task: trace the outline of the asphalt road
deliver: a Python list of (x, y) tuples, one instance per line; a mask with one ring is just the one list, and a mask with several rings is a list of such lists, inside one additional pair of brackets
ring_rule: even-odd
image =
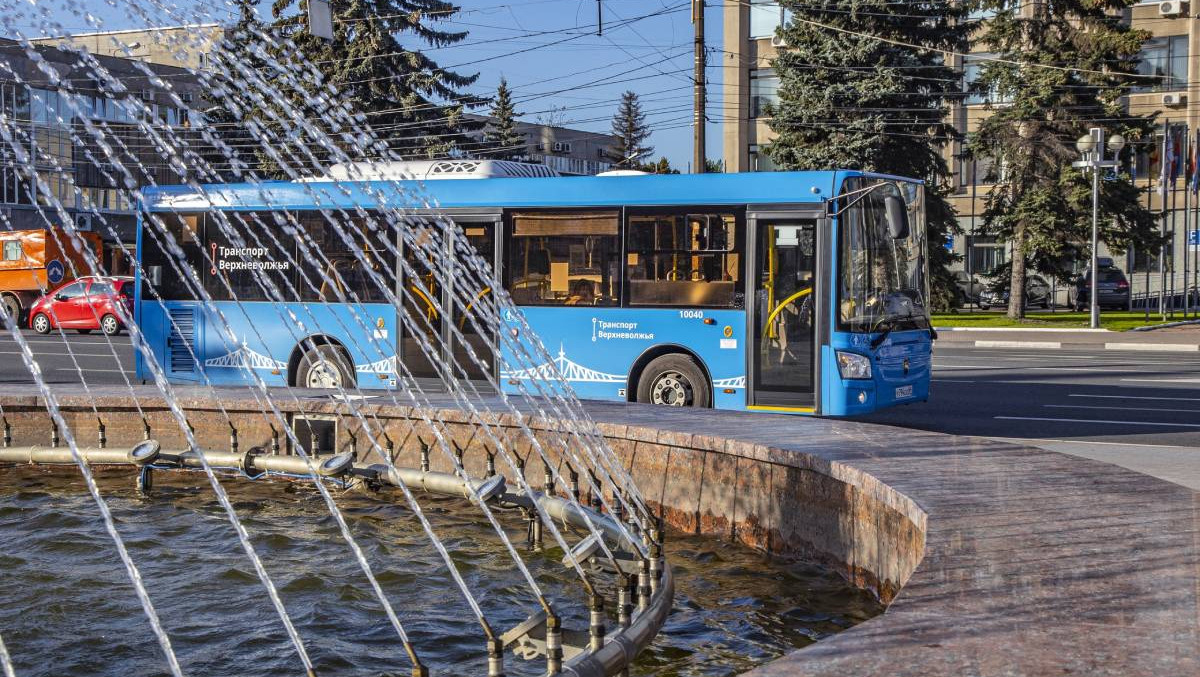
[[(883, 411), (860, 419), (877, 423), (957, 434), (1007, 439), (1118, 464), (1200, 489), (1200, 353), (936, 348), (931, 401)], [(108, 339), (97, 333), (40, 336), (27, 331), (24, 336), (33, 350), (48, 384), (79, 384), (85, 376), (89, 384), (123, 385), (133, 380), (132, 349), (127, 334)], [(15, 339), (6, 333), (0, 339), (0, 383), (31, 383)]]
[[(81, 372), (89, 384), (125, 385), (125, 377), (133, 381), (133, 353), (129, 336), (124, 334), (109, 338), (96, 331), (86, 336), (70, 330), (64, 334), (55, 333), (41, 335), (25, 330), (22, 335), (37, 359), (44, 380), (49, 384), (82, 383)], [(0, 383), (33, 383), (30, 372), (23, 360), (23, 352), (8, 330), (4, 329), (0, 334)]]
[(1041, 447), (1110, 462), (1200, 489), (1200, 353), (1169, 353), (1098, 350), (1093, 351), (936, 348), (930, 401), (879, 412), (860, 420), (941, 432), (1016, 440)]

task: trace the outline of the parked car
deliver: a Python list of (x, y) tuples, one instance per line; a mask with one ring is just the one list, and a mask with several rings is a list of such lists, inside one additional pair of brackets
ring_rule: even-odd
[(134, 279), (130, 277), (83, 277), (63, 285), (41, 297), (29, 307), (29, 326), (38, 333), (45, 334), (56, 328), (74, 329), (83, 334), (99, 329), (108, 335), (118, 334), (124, 327), (117, 306), (123, 306), (127, 317), (132, 315), (134, 288)]
[(956, 300), (959, 306), (969, 303), (974, 303), (978, 300), (985, 289), (985, 285), (977, 278), (973, 280), (966, 272), (961, 270), (954, 273), (957, 289)]
[[(1026, 307), (1038, 306), (1049, 309), (1053, 303), (1050, 285), (1045, 279), (1037, 275), (1029, 275), (1026, 280)], [(1006, 288), (1001, 290), (985, 289), (981, 294), (977, 305), (983, 310), (988, 310), (993, 307), (1004, 307), (1008, 305), (1010, 297), (1009, 290)]]
[[(1130, 299), (1130, 285), (1125, 275), (1120, 269), (1113, 267), (1100, 267), (1098, 271), (1098, 300), (1101, 308), (1124, 309), (1128, 307)], [(1075, 280), (1069, 292), (1068, 303), (1077, 311), (1082, 311), (1090, 307), (1091, 274), (1089, 270), (1085, 275)]]

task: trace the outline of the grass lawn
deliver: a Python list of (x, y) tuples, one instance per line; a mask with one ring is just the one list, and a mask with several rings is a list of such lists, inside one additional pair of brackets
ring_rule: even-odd
[[(932, 318), (934, 327), (1027, 328), (1088, 328), (1090, 313), (1061, 311), (1053, 312), (1039, 310), (1035, 312), (1029, 312), (1024, 320), (1014, 321), (1007, 318), (1004, 312), (994, 311), (962, 311), (958, 313), (935, 314)], [(1101, 311), (1101, 326), (1106, 329), (1117, 331), (1124, 331), (1140, 326), (1160, 324), (1165, 322), (1158, 313), (1152, 311), (1147, 322), (1143, 310), (1133, 312), (1123, 311)], [(1184, 319), (1182, 313), (1177, 311), (1174, 318), (1165, 321), (1179, 321)]]

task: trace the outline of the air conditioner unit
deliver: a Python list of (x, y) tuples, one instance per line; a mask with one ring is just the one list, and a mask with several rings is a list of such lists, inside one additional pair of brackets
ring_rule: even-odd
[(552, 145), (552, 152), (559, 153), (569, 153), (572, 151), (572, 147), (571, 143), (567, 142), (554, 142)]
[(771, 45), (778, 49), (787, 47), (787, 42), (781, 35), (776, 35), (771, 38)]
[(1168, 0), (1158, 3), (1159, 15), (1165, 17), (1172, 17), (1179, 16), (1185, 13), (1186, 9), (1186, 3), (1179, 0)]
[(1162, 105), (1168, 107), (1176, 107), (1185, 106), (1187, 102), (1187, 95), (1183, 93), (1163, 93), (1161, 100)]

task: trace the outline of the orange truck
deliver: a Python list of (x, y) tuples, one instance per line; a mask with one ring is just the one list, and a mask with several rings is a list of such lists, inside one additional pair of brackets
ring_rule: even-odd
[(24, 311), (42, 294), (74, 278), (76, 270), (82, 277), (93, 273), (80, 247), (87, 246), (97, 262), (102, 260), (102, 239), (98, 234), (86, 232), (70, 232), (61, 228), (47, 230), (0, 231), (0, 300), (9, 316), (23, 320)]

